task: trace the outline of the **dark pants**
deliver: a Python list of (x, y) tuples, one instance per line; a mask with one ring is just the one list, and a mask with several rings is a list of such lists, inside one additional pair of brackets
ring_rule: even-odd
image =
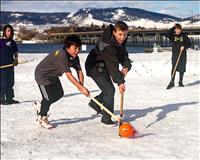
[(63, 97), (64, 94), (63, 89), (61, 85), (59, 78), (55, 83), (47, 85), (38, 85), (43, 98), (41, 102), (41, 109), (39, 115), (43, 116), (47, 116), (48, 110), (49, 112), (50, 105), (58, 100), (62, 97)]
[[(186, 53), (182, 53), (178, 63), (177, 66), (176, 71), (178, 72), (182, 72), (182, 73), (186, 72), (186, 69), (187, 57)], [(174, 68), (174, 67), (177, 62), (178, 58), (179, 55), (175, 54), (173, 54), (172, 57), (172, 68)]]
[(14, 92), (13, 88), (14, 84), (14, 67), (10, 67), (8, 68), (0, 69), (0, 73), (1, 87), (1, 100), (11, 100), (14, 96)]
[[(179, 82), (181, 83), (183, 80), (184, 72), (179, 72)], [(175, 65), (172, 65), (172, 66), (171, 77), (172, 75), (174, 70)], [(172, 81), (174, 81), (175, 80), (176, 70), (173, 77), (172, 77)]]
[[(102, 102), (104, 106), (113, 113), (114, 109), (114, 99), (115, 89), (112, 82), (110, 77), (108, 73), (104, 72), (100, 72), (96, 75), (91, 77), (95, 82), (99, 88), (100, 88), (101, 92), (96, 98), (101, 104)], [(111, 116), (104, 111), (103, 110), (103, 115), (102, 120), (103, 118), (106, 122), (106, 120), (110, 120), (111, 118)]]

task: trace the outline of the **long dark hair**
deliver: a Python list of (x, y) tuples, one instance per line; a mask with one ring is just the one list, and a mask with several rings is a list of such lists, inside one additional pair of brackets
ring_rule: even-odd
[(12, 39), (14, 35), (14, 30), (12, 26), (8, 24), (4, 26), (3, 29), (3, 36), (7, 38), (6, 35), (6, 29), (9, 28), (11, 29), (11, 33), (12, 33), (11, 37), (8, 39)]

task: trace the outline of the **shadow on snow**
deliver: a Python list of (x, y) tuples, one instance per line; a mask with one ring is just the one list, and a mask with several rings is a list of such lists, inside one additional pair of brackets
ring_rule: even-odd
[[(128, 109), (124, 110), (124, 115), (125, 115), (124, 119), (129, 122), (134, 121), (139, 118), (144, 117), (148, 114), (153, 112), (157, 110), (162, 110), (156, 115), (157, 119), (154, 121), (148, 124), (146, 127), (147, 128), (156, 123), (166, 118), (169, 113), (177, 111), (181, 108), (188, 106), (194, 105), (198, 103), (199, 102), (181, 102), (183, 103), (178, 103), (163, 105), (164, 106), (151, 107), (144, 109)], [(119, 114), (119, 110), (118, 111), (117, 109), (116, 114)]]

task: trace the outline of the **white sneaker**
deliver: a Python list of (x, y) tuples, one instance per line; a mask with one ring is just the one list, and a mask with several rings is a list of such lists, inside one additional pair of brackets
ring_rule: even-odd
[(41, 127), (48, 129), (54, 128), (55, 127), (51, 124), (50, 123), (48, 120), (48, 117), (50, 116), (43, 116), (43, 117), (39, 115), (36, 121), (36, 124)]

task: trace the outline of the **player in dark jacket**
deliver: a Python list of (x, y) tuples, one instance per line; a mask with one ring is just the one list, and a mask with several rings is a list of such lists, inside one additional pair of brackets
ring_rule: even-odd
[(14, 100), (14, 88), (13, 90), (14, 84), (14, 66), (16, 66), (18, 63), (18, 49), (16, 43), (13, 39), (14, 31), (12, 26), (10, 25), (6, 25), (3, 29), (3, 38), (0, 39), (0, 52), (1, 56), (0, 61), (0, 66), (3, 66), (1, 67), (12, 64), (14, 65), (4, 68), (1, 68), (0, 70), (1, 88), (1, 96), (0, 103), (4, 105), (15, 104), (19, 103), (19, 101)]
[[(179, 80), (179, 85), (180, 87), (184, 87), (183, 82), (184, 71), (185, 73), (186, 71), (187, 54), (187, 50), (192, 44), (190, 40), (186, 34), (182, 32), (182, 28), (180, 24), (176, 24), (173, 28), (171, 28), (167, 34), (167, 36), (171, 42), (172, 44), (172, 67), (171, 76), (172, 76), (173, 71), (179, 55), (181, 52), (181, 56), (178, 64), (176, 70), (177, 71), (180, 73)], [(167, 87), (167, 89), (171, 89), (173, 86), (174, 88), (175, 73), (171, 81)]]
[[(78, 54), (80, 50), (81, 42), (81, 41), (77, 36), (73, 35), (71, 35), (65, 39), (64, 44), (63, 50), (58, 50), (46, 56), (37, 66), (35, 72), (35, 79), (39, 87), (40, 91), (42, 95), (42, 99), (41, 104), (36, 105), (37, 107), (37, 115), (38, 113), (37, 125), (41, 126), (48, 129), (54, 127), (48, 120), (48, 116), (47, 114), (49, 110), (51, 104), (57, 101), (62, 97), (64, 93), (62, 88), (61, 83), (58, 77), (62, 76), (64, 72), (67, 77), (72, 83), (72, 84), (76, 86), (78, 90), (86, 96), (89, 96), (89, 92), (87, 88), (84, 87), (84, 78), (79, 59)], [(73, 76), (70, 68), (74, 68), (76, 71), (78, 76), (78, 80)]]
[[(97, 44), (95, 48), (92, 49), (88, 56), (86, 60), (85, 66), (87, 75), (91, 77), (95, 82), (98, 86), (102, 92), (95, 98), (101, 103), (103, 103), (112, 113), (114, 110), (114, 97), (115, 89), (113, 85), (113, 82), (118, 84), (120, 93), (123, 93), (125, 90), (125, 82), (124, 78), (127, 73), (131, 68), (131, 62), (128, 57), (128, 53), (126, 50), (125, 45), (127, 38), (128, 31), (128, 27), (126, 23), (119, 21), (114, 25), (109, 25), (105, 30), (101, 38)], [(112, 125), (116, 123), (111, 120), (111, 116), (104, 111), (102, 112), (100, 108), (92, 101), (90, 101), (89, 106), (90, 106), (98, 112), (96, 113), (102, 113), (103, 115), (101, 122), (107, 125)], [(123, 67), (122, 71), (119, 70), (119, 65), (120, 63)]]

